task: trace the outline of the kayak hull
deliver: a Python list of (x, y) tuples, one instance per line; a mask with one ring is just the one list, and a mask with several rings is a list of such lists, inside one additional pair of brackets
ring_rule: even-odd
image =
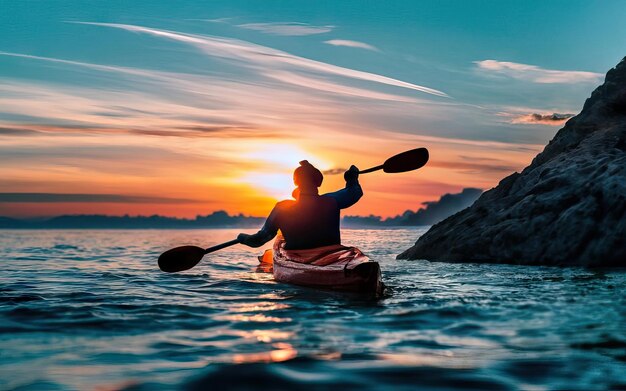
[(259, 271), (272, 272), (276, 282), (280, 282), (319, 289), (359, 293), (378, 297), (382, 295), (385, 287), (382, 281), (381, 271), (378, 262), (372, 261), (357, 248), (341, 246), (331, 246), (317, 249), (289, 251), (285, 250), (281, 241), (277, 241), (272, 250), (267, 250), (263, 256), (259, 257), (260, 263)]
[(315, 266), (293, 262), (286, 260), (278, 260), (274, 259), (273, 272), (275, 281), (320, 289), (371, 294), (375, 296), (379, 296), (383, 293), (384, 287), (382, 281), (380, 267), (378, 262), (371, 261), (358, 264), (351, 268), (331, 268), (327, 266)]

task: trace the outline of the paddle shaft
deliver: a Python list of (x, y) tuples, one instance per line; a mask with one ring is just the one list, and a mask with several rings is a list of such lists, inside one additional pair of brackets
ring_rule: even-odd
[(230, 241), (205, 249), (205, 254), (220, 250), (224, 248), (232, 246), (236, 244), (240, 243), (239, 240), (235, 239)]
[(382, 165), (380, 165), (363, 170), (361, 170), (360, 169), (359, 174), (364, 174), (380, 170), (384, 168), (384, 164)]

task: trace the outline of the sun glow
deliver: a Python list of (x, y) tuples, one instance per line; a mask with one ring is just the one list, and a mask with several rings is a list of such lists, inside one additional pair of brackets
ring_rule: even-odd
[(294, 185), (290, 173), (273, 174), (265, 173), (250, 173), (241, 179), (255, 188), (270, 196), (279, 200), (292, 198), (291, 193), (295, 186)]
[(308, 160), (319, 169), (323, 171), (332, 167), (331, 163), (293, 144), (270, 144), (258, 147), (253, 151), (243, 156), (258, 163), (259, 169), (245, 174), (239, 180), (278, 200), (291, 198), (291, 193), (294, 188), (293, 179), (292, 180), (293, 171), (299, 164), (300, 160)]

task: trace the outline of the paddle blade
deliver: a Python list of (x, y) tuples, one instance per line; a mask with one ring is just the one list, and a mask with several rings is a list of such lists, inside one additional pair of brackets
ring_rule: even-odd
[(428, 162), (429, 156), (428, 150), (425, 148), (419, 148), (401, 153), (386, 160), (383, 165), (383, 171), (387, 173), (398, 173), (410, 171), (423, 167)]
[(192, 268), (202, 259), (205, 254), (205, 249), (195, 246), (181, 246), (169, 250), (160, 255), (158, 259), (158, 263), (159, 267), (162, 271), (170, 273), (184, 271)]

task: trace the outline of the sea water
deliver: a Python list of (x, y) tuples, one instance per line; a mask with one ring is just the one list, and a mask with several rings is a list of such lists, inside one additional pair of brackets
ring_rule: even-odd
[(279, 390), (300, 389), (373, 390), (524, 389), (531, 390), (566, 389), (586, 390), (626, 388), (626, 272), (617, 270), (439, 263), (395, 259), (396, 254), (409, 247), (426, 229), (392, 229), (384, 230), (343, 230), (343, 243), (357, 246), (380, 263), (389, 294), (379, 300), (367, 300), (347, 294), (312, 290), (273, 282), (271, 275), (256, 272), (258, 249), (236, 246), (209, 255), (193, 269), (176, 275), (159, 272), (155, 260), (164, 249), (184, 244), (208, 246), (235, 238), (239, 230), (112, 230), (0, 231), (0, 389), (40, 390), (181, 389), (258, 389)]

